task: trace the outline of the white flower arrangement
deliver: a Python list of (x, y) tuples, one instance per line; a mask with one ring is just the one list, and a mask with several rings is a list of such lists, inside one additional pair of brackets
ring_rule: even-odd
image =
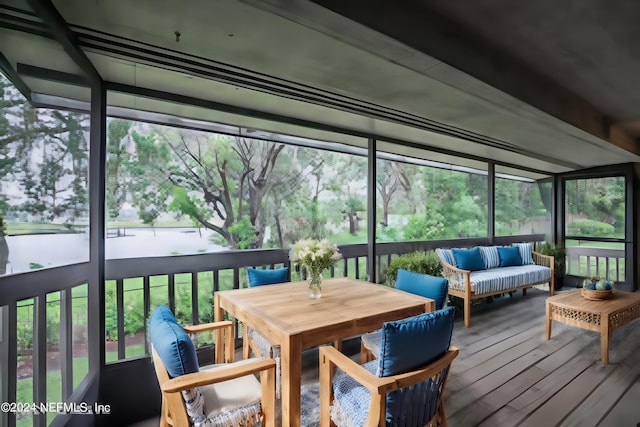
[(290, 260), (294, 263), (304, 266), (309, 272), (314, 272), (319, 273), (328, 268), (332, 267), (336, 261), (342, 258), (337, 246), (326, 239), (318, 240), (308, 238), (300, 240), (293, 245), (290, 254)]

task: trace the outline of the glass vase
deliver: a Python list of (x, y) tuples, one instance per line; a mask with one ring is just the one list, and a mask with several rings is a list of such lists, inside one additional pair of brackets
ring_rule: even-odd
[(321, 297), (321, 292), (322, 272), (320, 271), (308, 270), (308, 274), (307, 278), (308, 284), (308, 294), (309, 298), (313, 299), (317, 299)]

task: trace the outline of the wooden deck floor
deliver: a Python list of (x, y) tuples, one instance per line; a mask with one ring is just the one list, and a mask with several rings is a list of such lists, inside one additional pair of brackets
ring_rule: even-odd
[(554, 322), (551, 340), (546, 341), (544, 320), (546, 291), (531, 289), (525, 297), (520, 293), (511, 297), (498, 298), (494, 303), (473, 307), (470, 329), (465, 328), (461, 319), (456, 322), (452, 344), (460, 348), (460, 356), (454, 361), (446, 392), (446, 409), (450, 427), (485, 426), (489, 427), (528, 426), (548, 427), (553, 426), (640, 426), (640, 319), (614, 332), (610, 345), (610, 364), (604, 367), (600, 360), (600, 337), (597, 333)]

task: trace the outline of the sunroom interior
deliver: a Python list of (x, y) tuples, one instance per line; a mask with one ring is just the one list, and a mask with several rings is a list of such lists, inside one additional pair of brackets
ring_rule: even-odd
[[(314, 155), (345, 170), (342, 189), (320, 201), (328, 205), (339, 203), (338, 213), (350, 239), (339, 245), (345, 260), (338, 274), (383, 284), (387, 264), (396, 255), (418, 250), (527, 241), (552, 243), (567, 250), (564, 288), (577, 287), (586, 276), (606, 276), (620, 290), (637, 291), (640, 154), (640, 85), (634, 77), (640, 72), (640, 64), (632, 55), (637, 46), (638, 5), (596, 1), (571, 7), (549, 4), (507, 4), (493, 0), (464, 3), (412, 1), (399, 6), (383, 1), (315, 1), (195, 0), (190, 2), (43, 0), (7, 0), (0, 3), (0, 67), (4, 92), (2, 115), (18, 105), (44, 112), (33, 124), (68, 126), (44, 145), (69, 142), (71, 120), (82, 129), (83, 155), (68, 162), (79, 178), (77, 192), (87, 192), (77, 221), (66, 230), (81, 236), (70, 256), (50, 262), (16, 261), (16, 224), (50, 222), (62, 228), (69, 211), (48, 215), (54, 204), (26, 204), (35, 193), (27, 172), (4, 167), (29, 165), (20, 158), (42, 158), (47, 151), (33, 142), (16, 148), (12, 127), (24, 126), (24, 118), (0, 122), (3, 177), (1, 210), (8, 251), (0, 284), (0, 392), (3, 402), (31, 401), (98, 402), (110, 405), (110, 416), (92, 419), (96, 425), (124, 425), (158, 415), (161, 401), (151, 362), (145, 322), (155, 305), (167, 303), (196, 325), (211, 317), (210, 301), (198, 294), (245, 286), (244, 269), (251, 266), (289, 265), (290, 236), (275, 226), (258, 228), (250, 246), (242, 247), (231, 237), (210, 247), (164, 253), (127, 251), (127, 221), (114, 225), (125, 208), (140, 222), (139, 202), (147, 192), (165, 193), (146, 182), (119, 201), (119, 213), (111, 215), (112, 191), (119, 178), (109, 166), (115, 155), (132, 153), (152, 128), (187, 140), (246, 141), (285, 147), (297, 161), (308, 156), (306, 187), (320, 186), (319, 169), (312, 173)], [(443, 180), (456, 173), (464, 177), (473, 209), (482, 208), (476, 222), (458, 226), (453, 234), (404, 233), (411, 204), (399, 197), (420, 199), (428, 218), (430, 198), (457, 190)], [(608, 223), (602, 232), (578, 231), (577, 220), (590, 221), (576, 208), (590, 191), (613, 188), (619, 192), (602, 196)], [(86, 425), (87, 418), (77, 414), (0, 414), (0, 425)], [(111, 123), (127, 123), (131, 144), (119, 152), (113, 152)], [(384, 174), (396, 164), (405, 169), (395, 179), (396, 198), (385, 199)], [(505, 198), (511, 184), (536, 192), (535, 204)], [(504, 217), (529, 208), (526, 226), (506, 227)], [(33, 231), (34, 244), (50, 254), (62, 250)], [(433, 193), (412, 193), (407, 189), (414, 180)], [(138, 334), (128, 334), (132, 317), (141, 318)], [(76, 345), (84, 341), (86, 354), (76, 358)], [(271, 190), (285, 200), (285, 184)], [(54, 370), (58, 385), (52, 386), (47, 372)], [(212, 347), (205, 341), (200, 350), (204, 358)], [(389, 201), (405, 210), (403, 214), (388, 208)], [(163, 297), (158, 299), (151, 289), (162, 286)], [(223, 216), (214, 203), (210, 217)], [(468, 206), (458, 203), (450, 212), (460, 212)], [(132, 310), (130, 294), (142, 304)], [(160, 200), (168, 206), (177, 193)]]

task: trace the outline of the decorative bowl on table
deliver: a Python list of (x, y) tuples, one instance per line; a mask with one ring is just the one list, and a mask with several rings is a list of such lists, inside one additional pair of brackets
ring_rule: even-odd
[(581, 290), (581, 294), (583, 298), (590, 300), (603, 300), (611, 297), (613, 293), (612, 282), (602, 279), (593, 277), (595, 278), (587, 278), (583, 283), (583, 287)]

